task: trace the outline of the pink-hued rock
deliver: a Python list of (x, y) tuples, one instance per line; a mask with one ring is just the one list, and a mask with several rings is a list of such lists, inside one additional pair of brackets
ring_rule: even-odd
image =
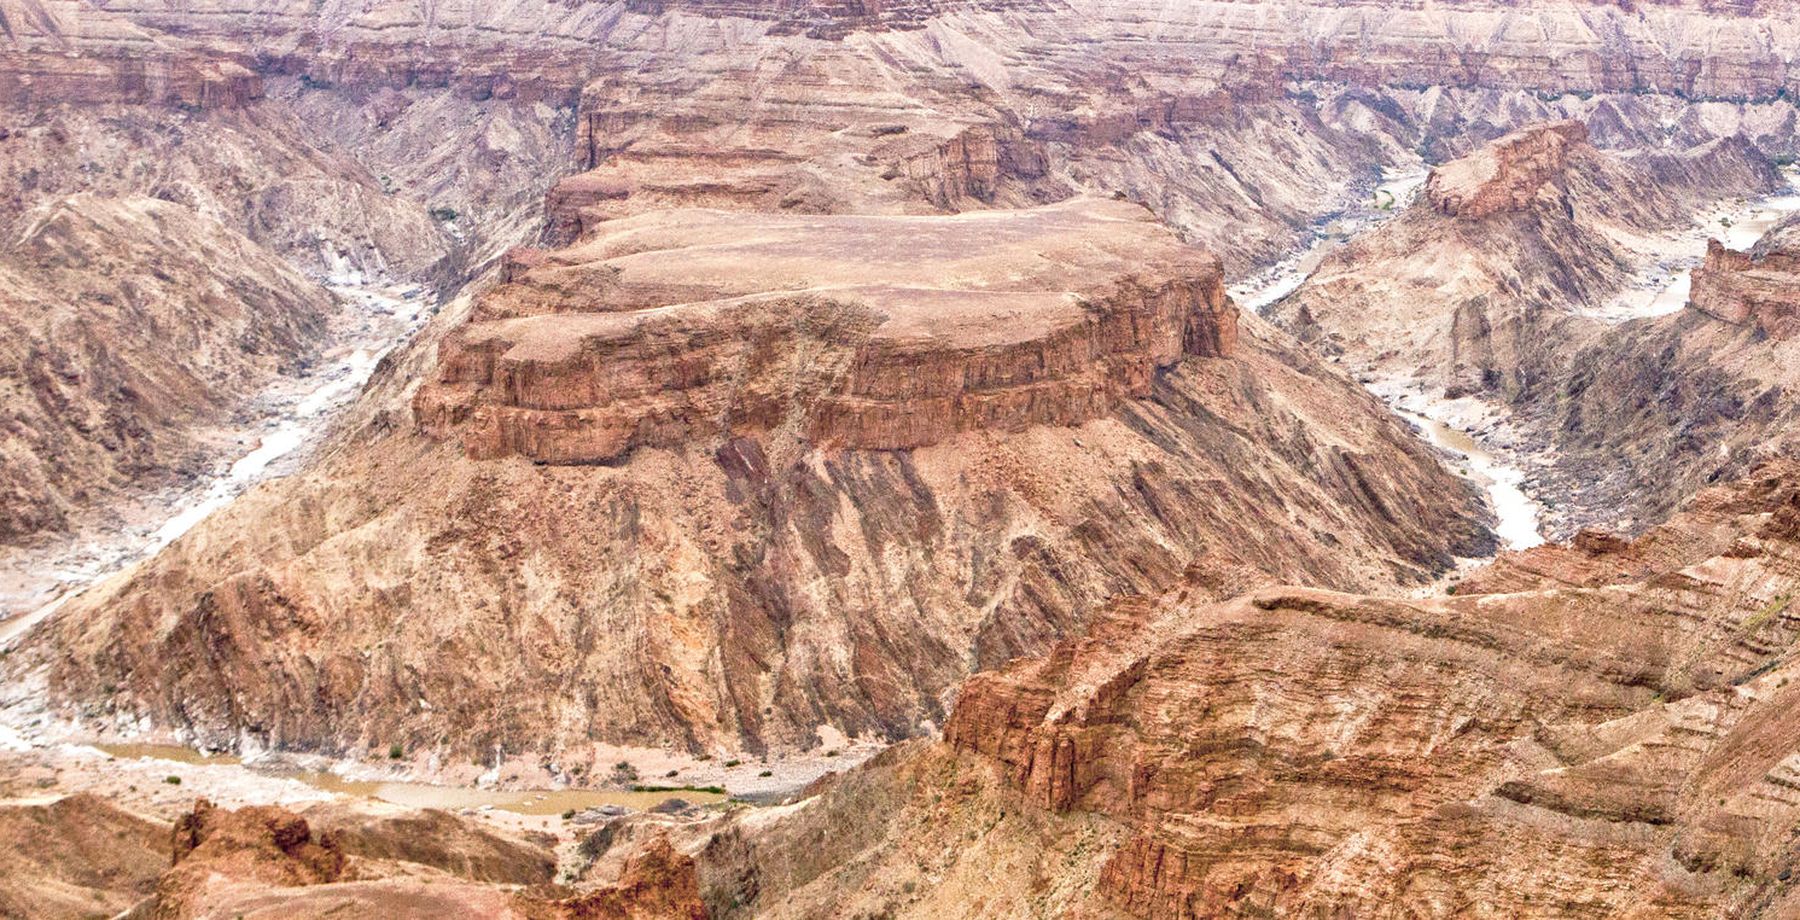
[(1694, 272), (1689, 306), (1714, 318), (1737, 325), (1753, 326), (1775, 339), (1790, 339), (1800, 335), (1800, 235), (1792, 224), (1785, 232), (1779, 229), (1748, 253), (1731, 250), (1716, 240), (1710, 240), (1704, 264)]
[(1523, 129), (1493, 142), (1475, 154), (1444, 164), (1433, 171), (1427, 183), (1427, 195), (1435, 209), (1447, 216), (1476, 220), (1498, 213), (1527, 209), (1543, 187), (1562, 176), (1572, 147), (1585, 146), (1589, 136), (1585, 125), (1578, 121), (1565, 121)]
[(955, 217), (788, 217), (674, 211), (611, 222), (580, 247), (508, 261), (509, 284), (486, 295), (475, 322), (444, 345), (438, 379), (420, 391), (414, 406), (427, 432), (459, 439), (472, 458), (520, 455), (551, 464), (611, 461), (639, 446), (677, 446), (792, 430), (819, 447), (887, 450), (925, 447), (967, 430), (1019, 431), (1034, 425), (1076, 425), (1108, 414), (1118, 400), (1146, 395), (1157, 372), (1188, 356), (1229, 357), (1236, 341), (1236, 310), (1225, 297), (1218, 260), (1182, 244), (1134, 204), (1088, 199), (1027, 211), (974, 213)]

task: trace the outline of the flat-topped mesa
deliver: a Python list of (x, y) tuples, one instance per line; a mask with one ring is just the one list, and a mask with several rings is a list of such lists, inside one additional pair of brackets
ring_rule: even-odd
[(1427, 184), (1427, 198), (1437, 211), (1447, 216), (1477, 220), (1499, 213), (1526, 209), (1544, 186), (1563, 174), (1572, 148), (1588, 143), (1587, 127), (1579, 121), (1563, 121), (1528, 128), (1509, 134), (1462, 158), (1444, 164), (1433, 170)]
[(1732, 251), (1716, 240), (1710, 240), (1704, 264), (1694, 271), (1689, 307), (1730, 324), (1753, 326), (1774, 338), (1784, 340), (1800, 336), (1800, 223), (1790, 222), (1770, 232), (1758, 245), (1748, 252)]
[(702, 211), (657, 212), (612, 222), (587, 243), (558, 253), (516, 252), (506, 263), (508, 282), (485, 296), (473, 321), (443, 345), (438, 380), (420, 389), (414, 408), (423, 429), (437, 437), (457, 436), (472, 458), (518, 455), (549, 463), (606, 463), (640, 446), (673, 446), (784, 432), (821, 447), (883, 450), (921, 448), (974, 428), (1013, 431), (1036, 425), (1075, 425), (1103, 416), (1120, 400), (1147, 395), (1156, 372), (1189, 356), (1228, 357), (1236, 343), (1236, 309), (1224, 295), (1219, 260), (1180, 242), (1138, 205), (1082, 198), (1042, 208), (940, 217), (806, 217)]

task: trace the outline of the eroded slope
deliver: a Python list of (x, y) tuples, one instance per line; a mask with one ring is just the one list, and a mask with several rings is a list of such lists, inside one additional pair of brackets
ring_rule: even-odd
[[(1182, 246), (1130, 205), (1095, 201), (1030, 212), (933, 218), (771, 219), (695, 214), (621, 222), (616, 235), (513, 270), (516, 279), (483, 295), (466, 324), (446, 313), (439, 361), (417, 349), (372, 393), (364, 425), (316, 469), (247, 497), (128, 579), (84, 598), (15, 663), (49, 667), (52, 691), (101, 724), (134, 713), (206, 739), (354, 751), (398, 741), (415, 750), (541, 752), (563, 767), (592, 764), (594, 741), (674, 746), (694, 751), (820, 746), (825, 726), (851, 736), (905, 737), (942, 718), (944, 695), (970, 670), (1043, 646), (1118, 592), (1161, 591), (1188, 572), (1226, 592), (1270, 577), (1352, 587), (1418, 580), (1490, 545), (1469, 491), (1376, 402), (1254, 320), (1235, 330), (1216, 261)], [(408, 379), (433, 379), (408, 406)]]
[[(1792, 462), (1763, 467), (1750, 479), (1705, 493), (1685, 512), (1635, 543), (1598, 536), (1513, 557), (1454, 597), (1408, 602), (1281, 587), (1220, 605), (1188, 590), (1115, 604), (1084, 639), (968, 682), (941, 745), (915, 747), (860, 769), (788, 815), (725, 831), (703, 847), (702, 875), (718, 884), (714, 904), (748, 897), (747, 916), (846, 916), (857, 910), (929, 917), (943, 903), (967, 904), (966, 916), (1219, 917), (1402, 910), (1421, 916), (1785, 916), (1795, 903), (1791, 825), (1800, 802), (1791, 789), (1796, 692), (1788, 653), (1800, 629), (1789, 605), (1800, 578), (1800, 510)], [(863, 823), (871, 802), (891, 816), (822, 861), (799, 863), (780, 855), (789, 834)], [(928, 814), (985, 814), (964, 860)], [(913, 879), (913, 865), (930, 866), (929, 882), (887, 885), (885, 878)], [(999, 891), (1033, 891), (1029, 899), (997, 898)], [(1511, 593), (1483, 594), (1500, 578)]]
[(9, 542), (55, 527), (124, 489), (169, 483), (211, 461), (204, 440), (206, 426), (221, 423), (232, 408), (279, 372), (294, 370), (324, 337), (325, 323), (337, 306), (329, 293), (248, 239), (180, 205), (147, 198), (106, 198), (82, 194), (34, 212), (23, 238), (0, 259), (0, 324), (5, 327), (0, 374), (13, 383), (0, 405), (5, 421), (0, 443), (5, 482), (0, 489), (0, 540)]

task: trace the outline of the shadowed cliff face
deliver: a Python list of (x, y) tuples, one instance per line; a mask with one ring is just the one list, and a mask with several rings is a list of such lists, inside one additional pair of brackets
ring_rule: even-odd
[[(805, 810), (753, 830), (724, 829), (708, 844), (704, 878), (756, 881), (754, 916), (802, 916), (835, 893), (856, 909), (919, 917), (960, 898), (971, 916), (1213, 917), (1404, 910), (1426, 917), (1485, 912), (1515, 915), (1783, 916), (1795, 897), (1787, 838), (1799, 803), (1790, 788), (1795, 687), (1787, 657), (1800, 628), (1788, 605), (1800, 579), (1794, 466), (1787, 462), (1699, 496), (1687, 510), (1634, 543), (1591, 533), (1574, 543), (1505, 556), (1452, 598), (1405, 602), (1282, 587), (1219, 605), (1184, 591), (1118, 602), (1096, 617), (1087, 637), (966, 683), (942, 744), (900, 750), (826, 789)], [(778, 857), (788, 834), (861, 824), (873, 802), (887, 818), (822, 861)], [(968, 861), (941, 846), (937, 813), (986, 815)], [(851, 876), (910, 878), (915, 861), (943, 883), (930, 889), (848, 883)], [(1032, 879), (1056, 879), (1025, 904), (981, 893), (1032, 889)]]

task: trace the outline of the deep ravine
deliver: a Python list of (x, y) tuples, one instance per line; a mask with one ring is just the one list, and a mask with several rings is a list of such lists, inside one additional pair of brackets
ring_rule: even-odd
[(325, 280), (346, 306), (334, 320), (334, 335), (311, 374), (279, 378), (253, 400), (245, 414), (259, 419), (252, 426), (223, 434), (220, 441), (240, 443), (239, 453), (222, 455), (212, 475), (184, 490), (146, 495), (127, 501), (128, 510), (116, 516), (124, 525), (107, 533), (89, 527), (44, 548), (19, 552), (7, 562), (7, 595), (0, 598), (0, 614), (12, 614), (0, 623), (0, 648), (7, 647), (83, 591), (152, 556), (257, 483), (293, 472), (313, 445), (366, 383), (383, 356), (409, 338), (429, 316), (430, 297), (421, 286), (344, 274)]
[[(1431, 400), (1423, 389), (1413, 386), (1371, 386), (1367, 387), (1426, 440), (1449, 459), (1448, 468), (1481, 487), (1496, 518), (1495, 532), (1503, 549), (1522, 550), (1545, 542), (1541, 527), (1542, 505), (1524, 492), (1525, 471), (1483, 446), (1475, 436), (1453, 424), (1445, 406)], [(1303, 285), (1331, 251), (1357, 235), (1372, 230), (1414, 204), (1429, 174), (1422, 164), (1386, 170), (1368, 200), (1322, 220), (1314, 229), (1313, 240), (1305, 248), (1230, 289), (1239, 306), (1262, 314)]]

